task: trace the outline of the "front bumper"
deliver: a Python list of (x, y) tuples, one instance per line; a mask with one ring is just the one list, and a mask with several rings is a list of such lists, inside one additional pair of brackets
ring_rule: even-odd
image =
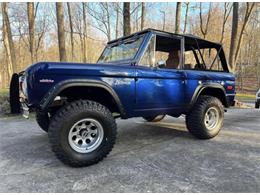
[(22, 113), (23, 117), (28, 118), (29, 118), (29, 107), (27, 103), (25, 92), (26, 86), (24, 85), (25, 81), (24, 76), (24, 72), (22, 72), (18, 74), (13, 74), (10, 85), (10, 109), (12, 114), (17, 114)]
[(26, 103), (25, 99), (21, 97), (20, 99), (21, 109), (22, 116), (27, 119), (29, 118), (30, 110)]
[(19, 72), (19, 96), (20, 108), (22, 116), (27, 119), (29, 118), (30, 110), (30, 109), (27, 102), (27, 95), (28, 97), (27, 90), (27, 81), (25, 76), (25, 72), (21, 72), (20, 74)]

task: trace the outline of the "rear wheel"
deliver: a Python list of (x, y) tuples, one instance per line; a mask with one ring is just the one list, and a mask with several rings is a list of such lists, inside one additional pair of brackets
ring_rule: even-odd
[(260, 105), (259, 106), (260, 102), (260, 101), (256, 101), (255, 104), (255, 108), (259, 109)]
[(80, 100), (69, 104), (60, 109), (51, 120), (48, 133), (51, 146), (53, 151), (57, 157), (59, 159), (64, 163), (74, 167), (88, 166), (96, 163), (102, 160), (112, 149), (116, 139), (116, 124), (111, 112), (104, 106), (94, 101)]
[(163, 120), (166, 115), (159, 115), (155, 116), (143, 117), (144, 119), (145, 120), (149, 122), (158, 122), (162, 120)]
[(215, 137), (220, 131), (223, 125), (224, 115), (224, 108), (222, 104), (219, 99), (215, 97), (202, 95), (198, 99), (191, 111), (186, 116), (186, 121), (187, 127), (190, 133), (196, 137), (200, 139), (209, 139)]

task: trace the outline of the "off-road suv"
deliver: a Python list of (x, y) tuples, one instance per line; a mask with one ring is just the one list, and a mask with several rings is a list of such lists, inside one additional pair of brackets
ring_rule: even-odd
[[(192, 35), (180, 35), (152, 29), (148, 29), (137, 33), (108, 42), (108, 43), (96, 64), (44, 62), (34, 64), (18, 75), (14, 75), (11, 87), (11, 107), (14, 111), (18, 105), (17, 101), (19, 98), (23, 109), (23, 116), (28, 117), (30, 111), (36, 110), (36, 119), (40, 127), (48, 133), (51, 147), (57, 158), (66, 164), (73, 166), (86, 166), (99, 162), (111, 151), (116, 139), (117, 129), (115, 118), (127, 119), (133, 117), (141, 117), (150, 122), (162, 120), (165, 115), (178, 117), (182, 114), (186, 115), (187, 128), (191, 134), (200, 139), (208, 139), (217, 135), (223, 125), (224, 109), (232, 105), (235, 94), (235, 80), (234, 75), (230, 73), (221, 44), (211, 42)], [(20, 89), (20, 95), (18, 95), (18, 84)]]

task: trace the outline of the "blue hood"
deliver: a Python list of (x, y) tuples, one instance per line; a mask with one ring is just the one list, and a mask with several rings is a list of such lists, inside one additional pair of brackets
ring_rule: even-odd
[(53, 62), (40, 62), (31, 66), (26, 69), (25, 74), (27, 82), (28, 90), (28, 99), (31, 104), (37, 104), (39, 100), (41, 100), (46, 93), (55, 85), (64, 80), (73, 79), (91, 79), (103, 81), (107, 83), (113, 82), (113, 78), (118, 78), (122, 79), (127, 78), (134, 78), (135, 74), (135, 66), (131, 66), (130, 64), (91, 64), (75, 63)]
[(57, 62), (39, 62), (29, 67), (26, 71), (28, 76), (31, 75), (35, 75), (35, 73), (39, 75), (62, 75), (67, 76), (71, 75), (76, 76), (111, 76), (130, 77), (134, 75), (129, 75), (129, 71), (130, 69), (134, 69), (134, 67), (129, 64), (91, 64), (89, 63), (85, 64), (81, 63)]

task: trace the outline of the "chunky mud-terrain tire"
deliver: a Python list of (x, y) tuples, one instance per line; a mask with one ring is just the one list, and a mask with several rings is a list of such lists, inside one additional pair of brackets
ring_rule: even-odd
[(159, 115), (155, 116), (144, 117), (142, 118), (148, 122), (158, 122), (162, 120), (163, 120), (166, 115)]
[(191, 110), (186, 116), (186, 124), (189, 131), (192, 135), (200, 139), (209, 139), (214, 137), (218, 134), (221, 129), (223, 125), (224, 113), (224, 108), (222, 104), (218, 98), (210, 96), (203, 95), (201, 96), (200, 96), (195, 104)]
[(40, 127), (43, 131), (48, 132), (49, 125), (50, 123), (50, 119), (48, 115), (48, 113), (44, 112), (43, 112), (36, 110), (36, 116), (35, 114), (36, 120), (36, 121)]
[(77, 100), (63, 107), (55, 114), (51, 120), (48, 133), (51, 147), (56, 156), (65, 164), (75, 167), (89, 166), (98, 162), (107, 156), (112, 149), (116, 139), (117, 128), (114, 117), (113, 117), (111, 112), (104, 106), (94, 101), (82, 100)]

